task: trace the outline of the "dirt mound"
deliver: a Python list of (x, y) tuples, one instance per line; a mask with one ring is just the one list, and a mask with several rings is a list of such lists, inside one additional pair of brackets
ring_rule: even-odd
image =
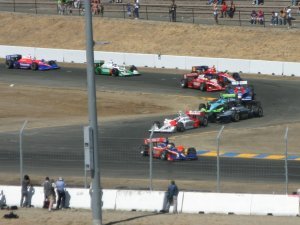
[[(300, 47), (299, 43), (300, 30), (294, 29), (289, 30), (282, 28), (239, 27), (219, 26), (210, 26), (191, 24), (160, 22), (137, 20), (110, 19), (98, 17), (94, 17), (93, 22), (94, 41), (106, 40), (112, 44), (101, 46), (95, 46), (95, 50), (119, 52), (147, 53), (151, 54), (174, 55), (229, 58), (252, 59), (286, 61), (299, 61)], [(85, 49), (85, 22), (84, 17), (74, 16), (62, 16), (34, 15), (6, 13), (1, 12), (0, 15), (1, 24), (0, 29), (0, 44), (5, 45), (28, 46), (36, 47), (78, 49)]]

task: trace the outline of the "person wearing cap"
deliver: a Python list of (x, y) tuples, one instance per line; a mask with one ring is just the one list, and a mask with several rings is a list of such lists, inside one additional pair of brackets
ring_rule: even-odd
[(55, 184), (56, 185), (57, 199), (56, 209), (65, 208), (65, 200), (66, 196), (65, 191), (65, 187), (66, 185), (63, 178), (61, 177), (59, 177)]

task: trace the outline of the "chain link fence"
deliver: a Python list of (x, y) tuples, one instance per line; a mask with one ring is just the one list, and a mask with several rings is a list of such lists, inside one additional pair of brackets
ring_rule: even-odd
[[(99, 163), (103, 188), (149, 189), (151, 185), (154, 190), (165, 189), (168, 180), (175, 179), (182, 189), (192, 191), (212, 191), (246, 193), (275, 193), (282, 194), (295, 192), (299, 188), (300, 172), (300, 156), (288, 153), (287, 168), (284, 153), (285, 149), (289, 150), (289, 142), (285, 147), (284, 133), (278, 135), (276, 145), (282, 149), (282, 154), (276, 153), (277, 159), (272, 159), (264, 153), (265, 157), (248, 157), (265, 151), (263, 149), (247, 154), (245, 148), (239, 148), (247, 138), (231, 139), (226, 127), (219, 137), (219, 161), (217, 155), (217, 135), (212, 133), (205, 143), (201, 138), (203, 133), (198, 134), (199, 141), (210, 154), (202, 155), (198, 146), (198, 160), (190, 161), (178, 161), (172, 162), (167, 160), (153, 159), (151, 167), (149, 157), (142, 156), (140, 147), (144, 142), (144, 138), (128, 138), (117, 135), (110, 137), (100, 134), (99, 143)], [(20, 140), (20, 132), (0, 132), (0, 142), (2, 146), (0, 150), (0, 178), (3, 184), (19, 184), (21, 175), (20, 159), (23, 159), (22, 174), (29, 174), (32, 180), (39, 186), (45, 176), (56, 178), (63, 175), (69, 186), (83, 186), (87, 187), (90, 182), (89, 171), (85, 170), (84, 160), (83, 126), (73, 126), (71, 127), (60, 127), (44, 129), (25, 129)], [(258, 143), (253, 142), (249, 145), (248, 139), (246, 149), (258, 149)], [(233, 150), (242, 155), (235, 156), (228, 154), (229, 149)], [(294, 151), (292, 145), (290, 151)]]

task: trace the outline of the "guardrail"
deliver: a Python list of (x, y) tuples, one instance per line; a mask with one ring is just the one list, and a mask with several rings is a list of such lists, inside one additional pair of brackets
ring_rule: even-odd
[[(190, 70), (193, 65), (206, 65), (211, 66), (215, 65), (217, 69), (221, 71), (238, 72), (254, 74), (284, 75), (295, 76), (300, 76), (300, 63), (294, 62), (267, 61), (261, 60), (251, 60), (224, 58), (210, 58), (202, 57), (180, 56), (153, 54), (124, 53), (118, 52), (110, 52), (94, 51), (95, 59), (109, 60), (113, 59), (118, 64), (134, 65), (140, 67), (163, 68), (175, 69)], [(5, 55), (14, 54), (30, 55), (37, 58), (51, 59), (59, 62), (74, 63), (86, 63), (86, 54), (84, 50), (49, 49), (45, 48), (40, 48), (16, 46), (10, 46), (0, 45), (0, 57), (5, 58)]]
[[(251, 194), (219, 193), (187, 192), (179, 192), (178, 199), (178, 213), (212, 213), (225, 214), (248, 215), (262, 215), (285, 216), (299, 216), (299, 195), (273, 195)], [(118, 190), (104, 189), (102, 197), (103, 204), (102, 208), (105, 210), (113, 210), (134, 211), (132, 210), (159, 212), (166, 203), (166, 193), (162, 191)], [(66, 206), (73, 208), (91, 209), (89, 189), (66, 188)], [(0, 205), (4, 203), (9, 206), (20, 204), (20, 199), (15, 197), (19, 195), (21, 188), (17, 186), (0, 186)], [(35, 207), (42, 208), (44, 199), (43, 187), (29, 187), (29, 203)], [(172, 205), (170, 209), (172, 210)]]

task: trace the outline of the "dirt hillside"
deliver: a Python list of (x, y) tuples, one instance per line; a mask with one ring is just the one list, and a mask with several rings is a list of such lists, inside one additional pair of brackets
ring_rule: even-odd
[[(211, 26), (176, 23), (146, 21), (142, 20), (136, 20), (110, 19), (98, 17), (93, 19), (94, 31), (94, 41), (108, 41), (112, 44), (101, 46), (96, 46), (94, 50), (121, 52), (146, 53), (168, 55), (181, 55), (211, 57), (272, 60), (299, 62), (300, 47), (299, 42), (300, 38), (300, 30), (296, 29), (292, 29), (265, 27), (245, 27)], [(34, 15), (6, 13), (0, 12), (0, 19), (1, 23), (0, 30), (0, 44), (10, 45), (55, 48), (78, 49), (85, 49), (85, 22), (83, 17)]]

